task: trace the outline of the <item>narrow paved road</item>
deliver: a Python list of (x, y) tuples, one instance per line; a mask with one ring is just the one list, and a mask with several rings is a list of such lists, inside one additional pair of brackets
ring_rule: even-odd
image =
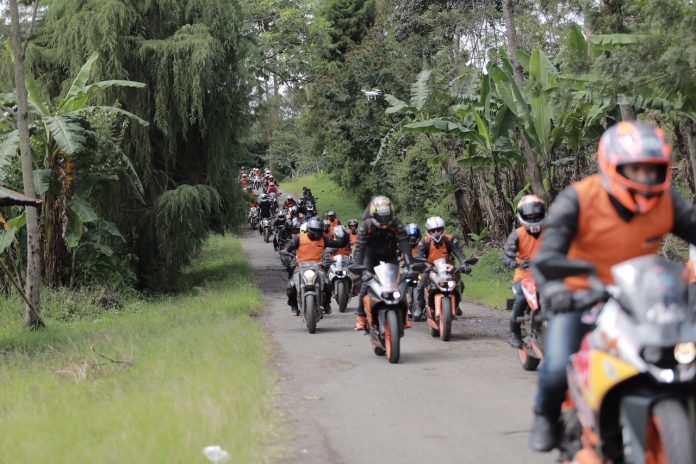
[(539, 455), (529, 451), (526, 444), (537, 374), (523, 371), (504, 339), (509, 314), (469, 304), (464, 307), (464, 316), (455, 321), (452, 341), (444, 342), (430, 337), (426, 323), (415, 323), (402, 340), (401, 363), (391, 366), (385, 358), (374, 356), (368, 337), (353, 330), (356, 299), (351, 300), (348, 312), (342, 314), (337, 311), (321, 320), (314, 335), (308, 334), (301, 318), (291, 316), (285, 297), (286, 275), (271, 244), (265, 244), (257, 233), (246, 232), (242, 243), (265, 297), (266, 309), (263, 318), (273, 340), (278, 368), (280, 372), (281, 406), (292, 434), (285, 445), (288, 451), (287, 463), (430, 463), (555, 463), (555, 454)]

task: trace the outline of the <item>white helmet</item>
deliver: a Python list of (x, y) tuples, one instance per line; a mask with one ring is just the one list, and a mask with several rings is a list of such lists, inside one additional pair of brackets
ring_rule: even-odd
[(444, 219), (438, 216), (434, 216), (427, 219), (425, 226), (428, 236), (432, 239), (438, 244), (444, 235), (445, 231), (445, 223)]
[(346, 232), (343, 226), (342, 225), (338, 225), (333, 229), (333, 234), (335, 239), (342, 239), (346, 236)]
[(308, 224), (309, 223), (305, 222), (301, 224), (300, 229), (300, 233), (305, 233), (307, 232)]

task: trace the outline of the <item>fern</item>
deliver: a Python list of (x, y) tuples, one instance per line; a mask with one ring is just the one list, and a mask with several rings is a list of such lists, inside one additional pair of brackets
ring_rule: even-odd
[(421, 111), (425, 105), (430, 95), (431, 90), (427, 84), (431, 74), (431, 70), (424, 70), (419, 73), (416, 82), (411, 87), (411, 99), (410, 106), (419, 111)]

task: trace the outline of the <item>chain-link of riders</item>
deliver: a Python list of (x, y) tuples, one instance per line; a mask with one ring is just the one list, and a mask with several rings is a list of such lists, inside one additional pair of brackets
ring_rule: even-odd
[[(438, 216), (434, 216), (427, 219), (425, 224), (426, 232), (426, 236), (421, 239), (418, 245), (417, 258), (426, 259), (432, 265), (438, 259), (445, 258), (449, 264), (454, 264), (454, 256), (460, 261), (460, 271), (467, 274), (471, 272), (471, 266), (465, 263), (466, 257), (457, 239), (451, 235), (445, 233), (445, 223), (444, 219)], [(454, 292), (457, 316), (462, 314), (459, 305), (461, 298), (461, 284), (457, 274), (458, 283)], [(421, 295), (428, 284), (428, 274), (426, 271), (421, 280), (422, 284), (417, 287), (419, 294), (417, 298), (417, 302), (424, 301), (424, 296)], [(419, 303), (415, 309), (414, 314), (414, 319), (422, 317), (423, 307)], [(434, 306), (434, 296), (431, 291), (428, 303), (432, 309)]]
[(582, 323), (580, 312), (573, 307), (573, 291), (589, 288), (588, 276), (581, 276), (564, 279), (546, 279), (536, 268), (549, 260), (567, 258), (592, 263), (600, 280), (607, 284), (614, 283), (610, 271), (612, 266), (628, 259), (655, 253), (663, 236), (670, 232), (692, 244), (696, 244), (696, 211), (671, 185), (671, 145), (667, 142), (663, 131), (640, 121), (622, 121), (607, 129), (600, 139), (598, 150), (599, 174), (589, 176), (565, 189), (556, 199), (549, 211), (541, 247), (532, 265), (544, 309), (550, 316), (546, 332), (545, 357), (540, 373), (535, 405), (535, 415), (529, 440), (530, 448), (539, 451), (549, 451), (557, 445), (560, 431), (559, 420), (560, 410), (567, 387), (565, 367), (569, 357), (579, 349), (581, 338), (590, 328)]
[[(306, 233), (301, 233), (292, 237), (285, 246), (284, 250), (288, 252), (296, 252), (296, 260), (298, 264), (303, 263), (325, 263), (329, 255), (325, 253), (327, 248), (341, 248), (347, 244), (349, 240), (345, 236), (339, 240), (334, 240), (324, 233), (321, 219), (315, 216), (311, 218), (307, 221), (307, 229)], [(299, 315), (299, 310), (297, 304), (297, 290), (294, 284), (294, 279), (290, 278), (287, 287), (288, 304), (294, 315)], [(331, 313), (331, 307), (330, 303), (332, 290), (331, 285), (327, 285), (328, 279), (325, 278), (324, 293), (323, 304), (324, 302), (324, 311), (327, 315)]]
[[(383, 262), (398, 264), (399, 260), (399, 251), (409, 267), (412, 262), (412, 256), (406, 229), (401, 221), (396, 217), (391, 200), (385, 196), (378, 196), (372, 199), (364, 214), (363, 222), (358, 228), (358, 237), (354, 254), (355, 263), (365, 267), (369, 272), (373, 272), (373, 268)], [(364, 330), (366, 326), (366, 315), (364, 310), (363, 299), (368, 289), (366, 285), (362, 285), (360, 290), (355, 330)], [(408, 319), (405, 323), (405, 327), (411, 327)]]
[(521, 336), (521, 324), (517, 319), (523, 315), (527, 305), (522, 289), (522, 279), (533, 279), (530, 267), (530, 262), (536, 256), (541, 244), (542, 229), (546, 211), (545, 205), (542, 199), (535, 195), (525, 195), (519, 201), (516, 209), (517, 218), (522, 225), (510, 233), (504, 244), (503, 264), (509, 268), (515, 270), (513, 278), (513, 288), (515, 296), (510, 323), (510, 333), (508, 341), (513, 348), (520, 348), (523, 343)]

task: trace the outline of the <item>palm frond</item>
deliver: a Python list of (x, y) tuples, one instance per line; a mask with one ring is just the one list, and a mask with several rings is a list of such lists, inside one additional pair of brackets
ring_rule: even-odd
[(428, 83), (431, 73), (430, 69), (419, 72), (417, 80), (411, 87), (411, 99), (410, 106), (421, 112), (427, 101), (431, 90), (428, 85)]

